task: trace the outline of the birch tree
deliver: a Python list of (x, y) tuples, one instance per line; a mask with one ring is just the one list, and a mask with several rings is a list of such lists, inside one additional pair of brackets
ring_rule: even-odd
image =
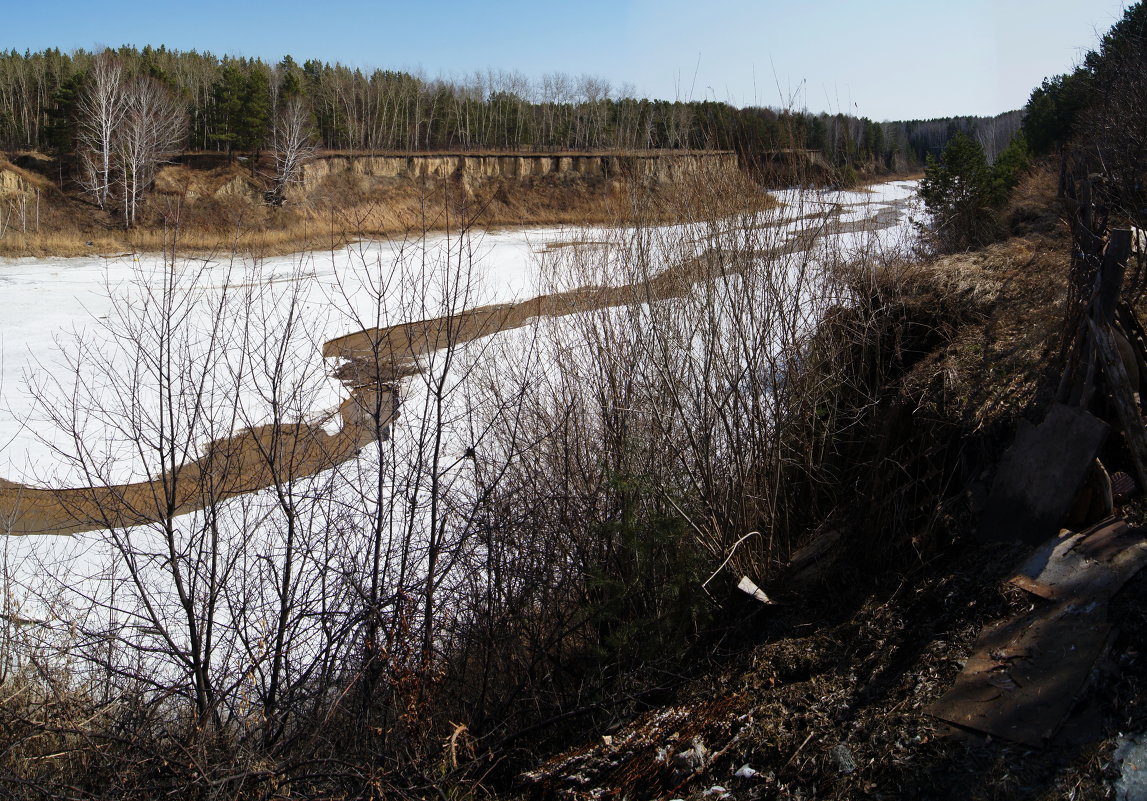
[(93, 60), (88, 72), (86, 85), (78, 104), (78, 128), (77, 135), (80, 147), (80, 180), (85, 190), (93, 196), (100, 208), (107, 208), (111, 194), (117, 133), (128, 111), (124, 93), (124, 67), (120, 59), (107, 50)]
[(123, 210), (125, 226), (130, 227), (135, 224), (142, 195), (154, 179), (157, 168), (179, 145), (186, 131), (187, 116), (185, 107), (156, 80), (145, 77), (132, 79), (123, 90), (125, 112), (121, 131), (116, 140), (123, 195)]
[(280, 205), (284, 202), (288, 188), (302, 181), (302, 167), (315, 153), (310, 112), (299, 97), (292, 97), (284, 103), (274, 122), (272, 133), (272, 144), (274, 151), (275, 170), (272, 197), (275, 204)]

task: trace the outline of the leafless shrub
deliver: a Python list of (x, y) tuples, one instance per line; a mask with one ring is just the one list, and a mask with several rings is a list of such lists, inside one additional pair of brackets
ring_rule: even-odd
[[(89, 559), (67, 587), (39, 581), (44, 571), (14, 571), (31, 598), (70, 598), (54, 613), (64, 629), (31, 644), (10, 630), (6, 648), (36, 663), (19, 663), (30, 689), (0, 708), (13, 721), (39, 715), (41, 726), (15, 730), (6, 747), (44, 756), (66, 739), (72, 761), (64, 774), (47, 758), (1, 776), (28, 798), (41, 787), (93, 796), (165, 791), (203, 798), (293, 795), (419, 796), (438, 788), (474, 786), (508, 753), (560, 740), (563, 723), (625, 707), (678, 661), (722, 599), (710, 576), (770, 578), (803, 535), (846, 504), (843, 442), (869, 421), (884, 379), (885, 300), (874, 276), (893, 255), (861, 241), (846, 253), (839, 215), (791, 196), (787, 223), (755, 213), (730, 214), (721, 197), (729, 190), (706, 178), (690, 196), (689, 222), (674, 226), (633, 225), (580, 234), (547, 258), (545, 296), (526, 304), (485, 306), (475, 237), (465, 215), (447, 234), (352, 248), (355, 269), (339, 272), (326, 297), (314, 296), (306, 257), (273, 282), (258, 263), (198, 268), (173, 257), (132, 289), (102, 337), (76, 344), (70, 374), (41, 387), (65, 436), (59, 442), (91, 493), (85, 507), (102, 510)], [(319, 344), (332, 331), (359, 330), (332, 349), (355, 393), (339, 434), (324, 439), (307, 426), (324, 371)], [(114, 469), (127, 450), (145, 473), (132, 490)], [(265, 490), (241, 493), (235, 477), (256, 475)], [(342, 308), (347, 322), (332, 326), (317, 309)]]
[(285, 199), (289, 188), (301, 182), (302, 167), (317, 152), (314, 143), (310, 111), (298, 97), (287, 100), (273, 122), (271, 146), (274, 152), (275, 170), (273, 181), (272, 198), (276, 204), (281, 205)]
[(85, 189), (92, 194), (101, 209), (109, 205), (114, 182), (115, 137), (126, 114), (123, 85), (125, 77), (123, 64), (112, 54), (105, 53), (93, 58), (85, 89), (78, 102), (78, 125), (77, 138), (80, 149), (80, 180)]

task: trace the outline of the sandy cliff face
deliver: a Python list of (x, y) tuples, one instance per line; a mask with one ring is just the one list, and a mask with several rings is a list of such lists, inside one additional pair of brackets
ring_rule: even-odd
[(264, 191), (260, 181), (252, 177), (248, 169), (235, 165), (207, 170), (193, 169), (184, 165), (168, 165), (158, 171), (153, 189), (155, 193), (181, 196), (190, 201), (211, 198), (221, 198), (234, 197), (259, 203), (263, 203)]
[(0, 169), (0, 196), (22, 194), (27, 191), (27, 186), (21, 177), (11, 170)]
[(453, 180), (472, 190), (489, 181), (530, 181), (538, 179), (568, 183), (631, 180), (655, 184), (674, 183), (712, 171), (729, 172), (737, 170), (737, 157), (733, 152), (651, 153), (588, 154), (445, 154), (356, 156), (336, 155), (322, 156), (311, 161), (304, 168), (301, 190), (305, 195), (321, 189), (328, 181), (351, 178), (365, 189), (380, 189), (410, 181)]
[[(631, 180), (643, 185), (663, 187), (710, 175), (731, 175), (739, 171), (736, 154), (722, 151), (647, 151), (618, 153), (562, 153), (530, 154), (462, 153), (393, 154), (375, 155), (341, 154), (320, 155), (304, 165), (300, 182), (288, 192), (289, 201), (300, 202), (319, 197), (344, 198), (351, 196), (393, 196), (418, 185), (457, 188), (469, 193), (479, 193), (489, 187), (507, 187), (520, 182), (525, 188), (614, 189)], [(159, 170), (154, 189), (159, 194), (181, 195), (189, 200), (234, 197), (260, 202), (270, 187), (268, 165), (257, 171), (234, 165), (204, 170), (185, 165), (168, 165)], [(0, 170), (0, 195), (6, 191), (6, 174)]]
[(45, 182), (42, 178), (12, 165), (0, 157), (0, 198), (12, 199), (21, 196), (32, 196), (38, 189), (42, 189)]

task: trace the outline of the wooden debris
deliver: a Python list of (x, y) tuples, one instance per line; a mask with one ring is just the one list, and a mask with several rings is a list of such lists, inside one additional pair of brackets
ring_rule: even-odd
[(1147, 486), (1147, 430), (1143, 425), (1138, 406), (1123, 361), (1116, 344), (1114, 336), (1109, 328), (1091, 321), (1092, 332), (1106, 380), (1107, 388), (1130, 452), (1137, 479), (1141, 485)]
[(810, 588), (824, 581), (829, 569), (839, 557), (843, 550), (839, 545), (842, 535), (839, 529), (831, 528), (819, 532), (801, 547), (793, 552), (786, 568), (786, 582), (789, 586)]
[(991, 625), (982, 632), (954, 687), (929, 708), (929, 713), (942, 720), (1026, 745), (1041, 747), (1053, 736), (1069, 714), (1094, 665), (1109, 641), (1111, 626), (1106, 620), (1106, 605), (1067, 602), (1049, 605), (1019, 618)]
[(1110, 230), (1105, 245), (1093, 229), (1080, 218), (1073, 226), (1074, 241), (1073, 286), (1090, 280), (1090, 294), (1074, 327), (1069, 327), (1070, 354), (1057, 393), (1059, 402), (1085, 407), (1090, 404), (1095, 392), (1097, 375), (1102, 375), (1102, 385), (1128, 449), (1139, 486), (1147, 486), (1147, 432), (1142, 417), (1143, 368), (1147, 366), (1147, 336), (1130, 305), (1120, 301), (1126, 267), (1132, 248), (1132, 231), (1128, 229)]

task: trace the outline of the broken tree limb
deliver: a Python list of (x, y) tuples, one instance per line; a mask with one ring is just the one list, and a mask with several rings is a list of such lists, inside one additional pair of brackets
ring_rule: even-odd
[(1123, 281), (1127, 260), (1130, 254), (1131, 240), (1131, 233), (1129, 229), (1115, 229), (1110, 232), (1109, 239), (1103, 253), (1102, 267), (1097, 278), (1097, 285), (1093, 301), (1094, 317), (1107, 324), (1113, 323)]
[(1147, 487), (1147, 431), (1144, 427), (1123, 362), (1117, 347), (1110, 327), (1091, 318), (1089, 322), (1106, 380), (1107, 390), (1114, 406), (1130, 452), (1137, 479), (1141, 487)]

